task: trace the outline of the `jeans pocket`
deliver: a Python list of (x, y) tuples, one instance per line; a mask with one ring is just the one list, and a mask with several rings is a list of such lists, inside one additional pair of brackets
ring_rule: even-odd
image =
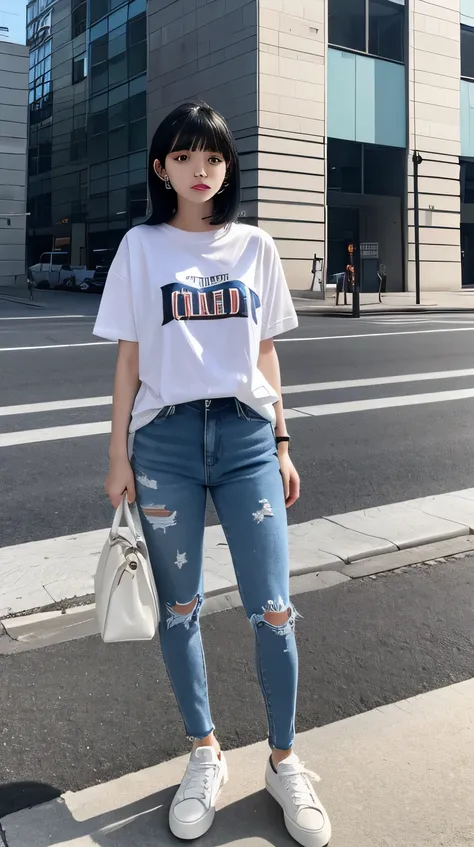
[(246, 404), (239, 401), (240, 408), (242, 412), (243, 417), (248, 421), (253, 421), (258, 422), (269, 423), (269, 420), (259, 413), (254, 409)]

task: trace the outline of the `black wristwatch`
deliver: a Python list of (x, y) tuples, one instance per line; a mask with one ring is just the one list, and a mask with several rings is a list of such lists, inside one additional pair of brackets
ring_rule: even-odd
[(277, 445), (281, 443), (288, 443), (289, 447), (291, 443), (291, 437), (289, 436), (276, 436), (275, 440)]

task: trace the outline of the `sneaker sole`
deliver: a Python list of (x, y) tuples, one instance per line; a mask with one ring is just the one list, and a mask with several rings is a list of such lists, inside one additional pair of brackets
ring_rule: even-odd
[[(302, 847), (329, 847), (329, 841), (319, 844), (317, 842), (317, 833), (310, 833), (305, 830), (303, 830), (292, 821), (282, 808), (285, 825), (289, 833), (296, 842), (302, 845)], [(268, 792), (281, 808), (281, 804), (279, 799), (270, 783), (266, 779), (266, 789)]]
[[(172, 811), (170, 811), (169, 822), (169, 827), (172, 834), (177, 838), (181, 840), (194, 840), (201, 837), (208, 832), (214, 821), (216, 810), (214, 805), (199, 821), (187, 824), (178, 820), (172, 815)], [(222, 789), (228, 780), (228, 774), (227, 763), (223, 756), (223, 761), (222, 776), (219, 788), (216, 795), (215, 802), (217, 801)]]

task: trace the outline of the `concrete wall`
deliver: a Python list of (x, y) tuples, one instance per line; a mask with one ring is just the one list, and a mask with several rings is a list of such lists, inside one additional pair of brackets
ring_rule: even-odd
[(325, 184), (327, 10), (325, 0), (259, 0), (259, 64), (258, 73), (259, 91), (258, 114), (258, 223), (276, 239), (291, 289), (310, 288), (312, 256), (316, 252), (319, 258), (325, 258), (326, 191)]
[[(15, 285), (15, 278), (22, 277), (25, 273), (26, 194), (27, 162), (28, 100), (29, 49), (26, 46), (0, 41), (0, 285)], [(1, 217), (13, 214), (10, 227)]]
[(460, 0), (413, 0), (408, 8), (409, 21), (409, 130), (408, 173), (408, 289), (415, 290), (412, 154), (416, 148), (424, 160), (419, 169), (421, 290), (460, 290), (461, 284), (459, 157), (460, 151)]
[(257, 66), (257, 7), (256, 0), (156, 0), (148, 0), (148, 15), (149, 67), (148, 72), (148, 131), (150, 140), (159, 123), (174, 107), (191, 98), (202, 98), (224, 115), (234, 133), (241, 158), (243, 185), (243, 208), (249, 221), (257, 223)]

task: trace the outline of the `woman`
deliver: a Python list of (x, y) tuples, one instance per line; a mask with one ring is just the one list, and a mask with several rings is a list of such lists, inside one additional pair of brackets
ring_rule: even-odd
[(297, 674), (297, 654), (294, 632), (295, 610), (290, 601), (286, 510), (299, 498), (299, 478), (291, 460), (281, 394), (279, 362), (272, 338), (297, 326), (297, 320), (273, 239), (260, 229), (235, 222), (240, 204), (240, 171), (234, 140), (224, 119), (204, 103), (188, 103), (176, 109), (160, 125), (151, 144), (148, 179), (152, 211), (146, 223), (126, 233), (110, 270), (94, 331), (98, 336), (119, 342), (114, 390), (109, 472), (105, 488), (115, 508), (126, 491), (129, 501), (137, 501), (160, 599), (160, 635), (163, 655), (192, 749), (185, 775), (170, 809), (170, 830), (181, 839), (194, 839), (204, 834), (213, 823), (217, 794), (227, 779), (226, 761), (213, 730), (198, 615), (203, 601), (203, 545), (207, 491), (211, 494), (227, 538), (245, 611), (255, 630), (258, 675), (268, 715), (270, 754), (266, 774), (266, 787), (284, 810), (287, 829), (299, 843), (312, 847), (326, 847), (331, 827), (306, 771), (293, 751)]

